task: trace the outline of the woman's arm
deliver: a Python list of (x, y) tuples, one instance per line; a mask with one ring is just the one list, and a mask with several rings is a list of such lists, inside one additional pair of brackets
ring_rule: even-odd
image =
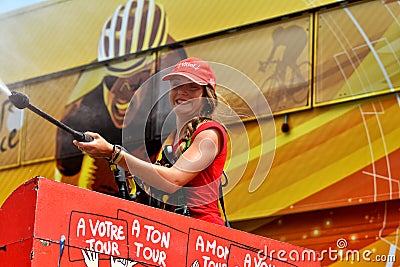
[[(190, 181), (211, 164), (219, 152), (222, 141), (221, 133), (217, 130), (212, 128), (203, 131), (198, 134), (190, 146), (171, 168), (153, 164), (139, 159), (130, 154), (125, 152), (121, 160), (118, 164), (148, 184), (160, 190), (170, 193), (174, 192), (186, 184)], [(90, 156), (94, 158), (109, 158), (112, 153), (113, 145), (109, 143), (97, 133), (86, 132), (95, 139), (91, 142), (86, 143), (84, 142), (72, 141), (77, 147), (86, 152)]]

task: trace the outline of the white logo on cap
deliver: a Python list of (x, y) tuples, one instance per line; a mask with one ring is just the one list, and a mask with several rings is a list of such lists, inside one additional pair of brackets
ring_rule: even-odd
[(197, 71), (198, 70), (200, 69), (200, 65), (198, 64), (186, 62), (182, 62), (184, 63), (179, 63), (179, 67), (190, 67)]

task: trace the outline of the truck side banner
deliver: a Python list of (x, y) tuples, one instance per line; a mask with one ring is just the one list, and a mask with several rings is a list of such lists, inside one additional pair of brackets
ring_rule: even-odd
[[(135, 7), (137, 1), (117, 0), (110, 1), (104, 0), (75, 0), (71, 1), (51, 0), (32, 7), (17, 11), (0, 15), (0, 77), (7, 83), (12, 83), (88, 64), (98, 58), (98, 44), (105, 22), (119, 9), (123, 12), (122, 6), (131, 5)], [(297, 12), (324, 5), (337, 2), (344, 2), (341, 0), (284, 0), (278, 1), (270, 0), (264, 1), (252, 0), (243, 2), (239, 0), (234, 1), (226, 0), (216, 2), (212, 0), (199, 1), (195, 0), (156, 0), (157, 4), (168, 19), (167, 29), (168, 33), (176, 41), (180, 41), (277, 17), (290, 13)]]
[[(257, 266), (269, 266), (284, 267), (288, 266), (311, 267), (321, 267), (319, 252), (226, 227), (180, 215), (61, 183), (37, 176), (18, 187), (2, 206), (0, 213), (0, 261), (2, 267), (23, 266), (33, 266), (108, 267), (126, 266), (147, 267), (187, 267), (240, 266), (244, 267)], [(82, 206), (82, 199), (88, 200), (86, 204)]]

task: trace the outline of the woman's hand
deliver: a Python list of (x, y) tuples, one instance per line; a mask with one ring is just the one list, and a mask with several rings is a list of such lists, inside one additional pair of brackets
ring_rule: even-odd
[(82, 151), (87, 153), (90, 157), (95, 158), (108, 158), (112, 155), (113, 145), (107, 142), (103, 137), (96, 133), (90, 132), (86, 132), (84, 133), (92, 137), (93, 137), (94, 140), (90, 142), (79, 142), (75, 140), (74, 139), (73, 143), (76, 147)]

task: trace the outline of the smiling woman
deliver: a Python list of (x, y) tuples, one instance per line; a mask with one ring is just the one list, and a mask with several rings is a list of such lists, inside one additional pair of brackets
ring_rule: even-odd
[[(167, 144), (170, 150), (169, 166), (163, 166), (161, 158), (156, 165), (143, 161), (129, 153), (121, 147), (110, 143), (97, 133), (86, 133), (95, 139), (87, 143), (74, 140), (74, 144), (93, 158), (103, 158), (107, 159), (111, 168), (115, 169), (117, 164), (131, 173), (140, 180), (139, 184), (146, 184), (146, 188), (154, 188), (157, 194), (157, 203), (162, 203), (156, 207), (167, 207), (167, 200), (177, 198), (180, 202), (174, 203), (172, 211), (179, 211), (183, 214), (225, 226), (218, 205), (220, 194), (221, 178), (227, 155), (227, 135), (223, 126), (217, 122), (212, 120), (211, 116), (217, 105), (216, 82), (215, 74), (207, 62), (197, 58), (188, 58), (177, 63), (171, 73), (161, 79), (170, 82), (171, 89), (169, 93), (170, 104), (176, 115), (176, 129), (170, 135), (171, 144)], [(166, 194), (159, 194), (160, 190)], [(167, 195), (167, 199), (161, 196)], [(153, 198), (156, 198), (151, 192)]]
[(200, 108), (201, 102), (203, 94), (203, 86), (191, 82), (187, 77), (177, 77), (171, 78), (171, 90), (169, 95), (171, 107), (175, 110), (174, 111), (180, 119), (186, 118), (190, 120)]

